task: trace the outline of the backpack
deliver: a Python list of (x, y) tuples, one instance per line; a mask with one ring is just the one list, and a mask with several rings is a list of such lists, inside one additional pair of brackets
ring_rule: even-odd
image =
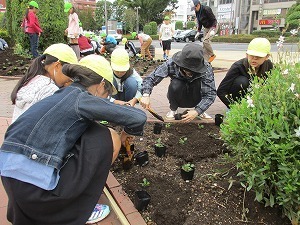
[(21, 25), (22, 28), (25, 34), (26, 33), (28, 32), (28, 21), (26, 17), (24, 17)]

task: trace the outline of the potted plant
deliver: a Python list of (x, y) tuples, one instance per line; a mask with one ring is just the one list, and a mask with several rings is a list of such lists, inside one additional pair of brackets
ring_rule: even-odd
[(162, 123), (154, 123), (153, 132), (155, 134), (160, 134), (162, 129), (163, 125)]
[(154, 148), (156, 156), (161, 157), (165, 156), (166, 150), (166, 146), (161, 142), (161, 138), (158, 138), (155, 143)]
[(138, 165), (142, 167), (147, 165), (149, 163), (149, 159), (148, 152), (146, 151), (142, 151), (144, 152), (140, 152), (135, 155), (135, 158)]
[(195, 165), (193, 163), (189, 162), (184, 164), (181, 167), (181, 175), (182, 179), (186, 181), (187, 180), (192, 180), (194, 175), (195, 167)]
[(140, 211), (146, 210), (149, 203), (151, 199), (151, 196), (146, 192), (148, 191), (142, 190), (138, 190), (140, 191), (135, 191), (134, 205), (137, 210)]

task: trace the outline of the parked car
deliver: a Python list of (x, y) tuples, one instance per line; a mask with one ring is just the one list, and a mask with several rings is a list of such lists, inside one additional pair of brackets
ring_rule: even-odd
[(175, 30), (175, 31), (172, 37), (172, 41), (174, 41), (176, 36), (177, 36), (183, 31), (181, 30)]
[[(122, 34), (118, 34), (116, 30), (108, 30), (108, 35), (110, 35), (114, 37), (118, 43), (121, 42), (122, 38)], [(104, 32), (106, 31), (101, 31)]]
[[(187, 42), (191, 41), (194, 42), (195, 40), (195, 36), (197, 32), (197, 30), (187, 30), (183, 31), (178, 35), (174, 37), (174, 40), (177, 42), (183, 41)], [(200, 31), (200, 36), (199, 34), (198, 40), (201, 41), (203, 40), (203, 31)]]

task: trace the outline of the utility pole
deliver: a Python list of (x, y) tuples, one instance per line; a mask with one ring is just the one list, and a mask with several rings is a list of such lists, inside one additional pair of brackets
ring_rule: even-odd
[(136, 7), (137, 12), (137, 16), (136, 20), (137, 22), (136, 27), (136, 31), (138, 35), (139, 31), (139, 11), (140, 7)]
[(104, 7), (105, 5), (105, 23), (106, 31), (106, 35), (108, 35), (108, 26), (107, 13), (107, 7), (106, 0), (105, 0), (104, 4), (105, 3)]

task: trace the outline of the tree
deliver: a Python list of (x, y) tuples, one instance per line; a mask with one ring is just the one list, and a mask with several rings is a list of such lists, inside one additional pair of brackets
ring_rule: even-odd
[[(43, 49), (54, 43), (63, 42), (64, 38), (64, 32), (67, 27), (67, 14), (63, 12), (64, 6), (64, 0), (44, 0), (39, 2), (39, 9), (38, 16), (43, 32), (40, 38), (40, 48)], [(9, 34), (14, 42), (20, 44), (23, 48), (27, 48), (29, 46), (29, 42), (27, 37), (24, 33), (20, 26), (24, 17), (28, 4), (28, 0), (7, 0), (7, 25)]]
[(125, 24), (124, 31), (129, 32), (133, 32), (135, 30), (136, 26), (136, 14), (134, 10), (132, 9), (126, 9), (123, 16), (123, 21), (125, 21)]
[(161, 23), (163, 19), (163, 13), (168, 6), (174, 9), (176, 4), (177, 4), (178, 0), (163, 0), (165, 1), (157, 0), (119, 0), (119, 4), (122, 4), (130, 8), (135, 10), (137, 7), (141, 7), (139, 9), (139, 20), (141, 24), (145, 24), (151, 21), (156, 21), (157, 23)]
[[(105, 1), (103, 0), (96, 2), (95, 20), (98, 27), (100, 28), (105, 25)], [(106, 1), (107, 15), (108, 20), (112, 15), (114, 11), (112, 2)]]
[(182, 30), (183, 28), (183, 22), (181, 21), (176, 21), (175, 26), (175, 30)]
[(193, 29), (195, 26), (195, 22), (193, 21), (188, 21), (187, 24), (187, 29)]
[(93, 12), (92, 9), (88, 8), (83, 10), (78, 11), (78, 15), (80, 20), (82, 24), (83, 29), (86, 30), (94, 30), (99, 29), (95, 20), (93, 16)]
[(286, 27), (288, 27), (288, 29), (297, 29), (299, 27), (300, 15), (300, 1), (298, 0), (297, 0), (295, 4), (288, 10), (286, 17)]

